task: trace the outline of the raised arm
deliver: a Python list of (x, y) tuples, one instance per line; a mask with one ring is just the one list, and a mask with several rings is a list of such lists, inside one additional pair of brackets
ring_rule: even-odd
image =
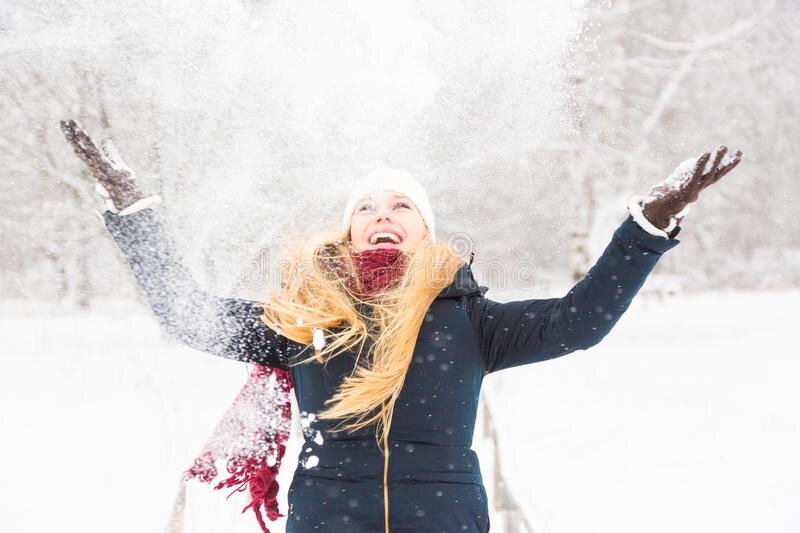
[(471, 303), (471, 317), (486, 363), (485, 374), (516, 366), (543, 361), (594, 346), (607, 335), (625, 311), (662, 254), (679, 243), (679, 239), (667, 239), (649, 234), (635, 223), (630, 215), (618, 228), (601, 256), (583, 279), (561, 298), (535, 299), (499, 303), (484, 297), (475, 297)]
[(254, 301), (214, 296), (200, 289), (178, 253), (174, 242), (159, 215), (158, 208), (147, 208), (124, 216), (105, 211), (104, 218), (109, 231), (130, 265), (136, 280), (161, 325), (170, 336), (187, 346), (209, 353), (241, 361), (288, 369), (286, 358), (292, 349), (295, 354), (299, 346), (267, 327), (260, 319), (261, 311)]
[(701, 189), (717, 181), (737, 164), (741, 157), (740, 151), (725, 161), (726, 148), (721, 147), (715, 152), (714, 164), (708, 170), (709, 153), (682, 163), (671, 176), (653, 188), (649, 196), (632, 199), (628, 206), (629, 216), (615, 231), (609, 244), (588, 274), (561, 298), (536, 299), (499, 303), (481, 296), (472, 298), (469, 304), (471, 320), (485, 359), (485, 373), (495, 372), (506, 368), (548, 360), (596, 345), (608, 334), (627, 309), (661, 256), (680, 242), (675, 236), (680, 229), (676, 224), (688, 211), (688, 204), (696, 199)]
[(61, 122), (65, 135), (77, 154), (88, 166), (112, 202), (103, 216), (110, 233), (125, 256), (144, 295), (165, 331), (178, 341), (198, 350), (241, 361), (261, 364), (288, 370), (287, 357), (299, 351), (301, 346), (269, 329), (260, 319), (261, 310), (253, 301), (213, 296), (200, 289), (178, 253), (170, 232), (159, 215), (159, 208), (152, 206), (152, 201), (139, 191), (133, 173), (122, 162), (112, 145), (105, 139), (100, 150), (74, 121)]

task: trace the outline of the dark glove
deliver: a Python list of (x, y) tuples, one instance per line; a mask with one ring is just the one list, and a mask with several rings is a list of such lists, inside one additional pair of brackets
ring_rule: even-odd
[[(642, 202), (642, 213), (653, 225), (660, 229), (667, 228), (670, 224), (671, 218), (681, 213), (691, 203), (696, 201), (701, 190), (718, 181), (741, 161), (742, 152), (736, 150), (732, 156), (725, 146), (720, 146), (714, 151), (713, 165), (707, 165), (711, 157), (711, 153), (705, 153), (697, 158), (691, 158), (684, 161), (664, 180), (653, 187), (648, 195)], [(681, 217), (676, 219), (680, 224)]]
[(122, 160), (110, 138), (103, 139), (100, 150), (75, 120), (65, 120), (60, 121), (62, 131), (78, 157), (87, 165), (93, 175), (107, 192), (116, 208), (121, 210), (146, 197), (139, 188), (134, 173)]

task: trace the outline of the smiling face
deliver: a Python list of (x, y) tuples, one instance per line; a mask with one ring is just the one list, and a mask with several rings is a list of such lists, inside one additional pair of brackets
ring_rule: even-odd
[(397, 248), (407, 253), (411, 253), (417, 245), (421, 243), (428, 233), (422, 217), (413, 202), (404, 195), (394, 191), (376, 191), (365, 196), (358, 201), (351, 219), (350, 234), (352, 246), (356, 251), (380, 248)]

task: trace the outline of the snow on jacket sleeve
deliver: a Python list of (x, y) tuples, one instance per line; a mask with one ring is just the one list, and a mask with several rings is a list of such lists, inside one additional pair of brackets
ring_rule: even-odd
[(260, 319), (261, 309), (253, 301), (215, 296), (202, 291), (180, 257), (170, 234), (154, 209), (146, 208), (124, 216), (107, 211), (103, 215), (107, 228), (125, 256), (144, 295), (165, 331), (181, 343), (201, 351), (245, 362), (262, 364), (287, 370), (287, 351), (300, 346), (268, 328)]
[(508, 368), (547, 360), (596, 345), (608, 334), (626, 310), (663, 253), (677, 245), (679, 239), (666, 239), (646, 232), (629, 216), (616, 230), (609, 244), (588, 274), (561, 298), (536, 299), (499, 303), (481, 296), (475, 297), (471, 303), (471, 319), (485, 359), (485, 374)]

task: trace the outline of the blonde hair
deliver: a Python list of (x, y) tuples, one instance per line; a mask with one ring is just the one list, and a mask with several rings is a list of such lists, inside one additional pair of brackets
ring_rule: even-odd
[(324, 365), (334, 357), (349, 351), (357, 352), (355, 368), (326, 403), (331, 405), (327, 410), (316, 414), (318, 419), (356, 419), (348, 424), (341, 423), (330, 431), (356, 431), (377, 421), (376, 440), (387, 442), (393, 408), (403, 386), (407, 370), (411, 362), (420, 327), (431, 304), (438, 294), (451, 283), (463, 262), (452, 245), (432, 243), (428, 238), (406, 257), (406, 268), (398, 284), (363, 300), (357, 296), (360, 284), (350, 250), (348, 230), (311, 239), (290, 259), (282, 273), (282, 286), (280, 291), (273, 290), (267, 303), (263, 304), (262, 320), (267, 326), (293, 341), (307, 346), (312, 342), (315, 329), (321, 329), (326, 337), (324, 348), (312, 347), (314, 354), (302, 360), (290, 362), (290, 366), (316, 361)]

